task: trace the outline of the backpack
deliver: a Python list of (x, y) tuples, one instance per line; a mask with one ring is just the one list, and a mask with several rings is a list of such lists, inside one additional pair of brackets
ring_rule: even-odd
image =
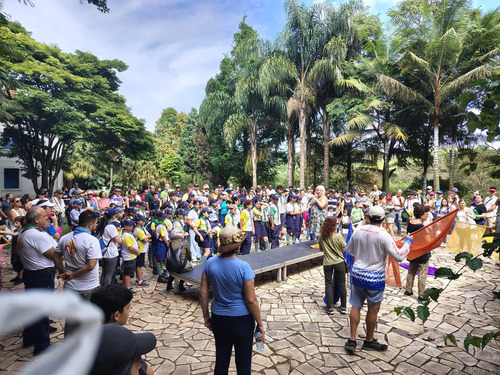
[[(158, 243), (158, 239), (156, 235), (156, 230), (157, 224), (151, 220), (146, 224), (145, 228), (147, 232), (151, 234), (151, 243), (152, 245), (156, 245)], [(152, 229), (152, 224), (155, 224), (155, 230)]]
[(181, 255), (182, 249), (185, 243), (186, 239), (184, 238), (177, 249), (172, 248), (172, 242), (170, 242), (168, 246), (166, 259), (167, 267), (166, 265), (167, 270), (171, 273), (175, 273), (182, 272), (186, 266), (187, 262), (188, 262), (187, 257), (183, 260), (181, 260)]
[[(106, 244), (103, 238), (103, 235), (99, 233), (95, 233), (94, 236), (95, 237), (98, 239), (100, 246), (101, 250), (101, 254), (104, 256), (106, 254), (109, 245), (112, 240), (112, 239)], [(109, 223), (105, 226), (110, 225), (114, 225), (111, 223)]]

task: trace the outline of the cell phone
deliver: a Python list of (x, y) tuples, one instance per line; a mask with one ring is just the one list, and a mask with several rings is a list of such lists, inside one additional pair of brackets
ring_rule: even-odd
[(52, 212), (50, 213), (48, 213), (47, 216), (48, 218), (52, 218), (54, 215), (54, 213)]

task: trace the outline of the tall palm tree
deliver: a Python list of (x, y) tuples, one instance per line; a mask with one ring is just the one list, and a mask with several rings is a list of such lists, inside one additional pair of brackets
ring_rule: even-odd
[[(420, 5), (419, 11), (422, 19), (421, 35), (417, 32), (418, 43), (426, 48), (420, 48), (420, 56), (410, 50), (406, 50), (399, 61), (402, 76), (397, 79), (384, 74), (378, 74), (378, 81), (383, 89), (392, 92), (394, 96), (410, 104), (420, 105), (427, 113), (434, 132), (433, 147), (433, 168), (434, 190), (440, 190), (439, 171), (439, 134), (440, 120), (448, 113), (451, 108), (456, 106), (456, 100), (463, 90), (476, 80), (490, 76), (492, 68), (486, 63), (476, 60), (474, 65), (470, 65), (465, 70), (459, 63), (465, 46), (464, 31), (467, 25), (464, 21), (468, 15), (467, 0), (445, 1), (439, 4), (433, 4), (425, 0)], [(487, 55), (493, 51), (484, 51)]]

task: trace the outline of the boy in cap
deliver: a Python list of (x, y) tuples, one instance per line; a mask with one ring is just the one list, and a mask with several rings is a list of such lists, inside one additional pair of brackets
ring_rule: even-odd
[(80, 199), (78, 198), (73, 200), (73, 208), (70, 213), (70, 225), (71, 223), (70, 229), (71, 231), (75, 229), (78, 226), (79, 216), (83, 211), (82, 207), (83, 203), (84, 202)]
[(136, 272), (137, 280), (136, 282), (138, 286), (148, 286), (148, 284), (142, 280), (142, 267), (144, 267), (146, 254), (148, 252), (149, 244), (149, 240), (151, 236), (144, 227), (146, 219), (143, 215), (137, 214), (136, 219), (136, 225), (133, 233), (137, 240), (139, 247), (139, 254), (136, 260)]
[(155, 233), (156, 238), (157, 242), (156, 263), (155, 264), (158, 275), (158, 282), (162, 283), (166, 283), (168, 280), (164, 274), (163, 265), (164, 260), (165, 262), (169, 241), (169, 237), (167, 228), (164, 221), (167, 216), (166, 212), (158, 211), (157, 214), (158, 222), (156, 226)]
[(130, 284), (130, 278), (135, 275), (136, 263), (136, 257), (140, 254), (139, 247), (133, 232), (135, 222), (131, 219), (123, 219), (123, 231), (122, 238), (121, 257), (123, 261), (124, 270), (123, 271), (123, 282), (124, 286), (128, 288), (132, 291)]

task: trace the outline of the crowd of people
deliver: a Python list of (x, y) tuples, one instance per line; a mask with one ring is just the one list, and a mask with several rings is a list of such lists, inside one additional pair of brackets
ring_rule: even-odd
[[(249, 367), (254, 328), (256, 323), (263, 341), (264, 329), (253, 287), (253, 274), (247, 263), (235, 256), (262, 251), (308, 239), (318, 242), (324, 257), (326, 313), (333, 314), (334, 306), (332, 287), (334, 278), (340, 290), (339, 313), (347, 313), (346, 273), (350, 271), (352, 281), (350, 301), (351, 336), (346, 344), (346, 349), (351, 351), (356, 349), (355, 335), (363, 302), (368, 301), (367, 334), (363, 348), (369, 350), (385, 350), (387, 346), (376, 342), (373, 335), (378, 310), (382, 301), (385, 277), (385, 261), (388, 255), (400, 261), (409, 253), (411, 234), (401, 250), (394, 245), (394, 236), (402, 232), (404, 220), (409, 234), (457, 208), (457, 220), (485, 225), (489, 231), (499, 230), (497, 216), (500, 203), (495, 187), (490, 187), (486, 199), (477, 191), (469, 203), (458, 195), (456, 187), (446, 193), (427, 187), (426, 192), (411, 190), (406, 197), (400, 189), (392, 196), (381, 191), (375, 184), (370, 192), (363, 190), (340, 191), (323, 187), (300, 189), (268, 186), (251, 189), (204, 185), (201, 189), (197, 183), (183, 191), (180, 186), (157, 188), (150, 186), (146, 190), (112, 188), (109, 193), (80, 189), (77, 183), (70, 189), (56, 190), (51, 198), (46, 188), (38, 191), (35, 200), (27, 196), (15, 197), (8, 193), (2, 201), (0, 228), (0, 242), (11, 245), (11, 261), (16, 277), (10, 281), (15, 285), (24, 283), (26, 289), (54, 289), (55, 276), (64, 282), (64, 287), (104, 308), (107, 323), (125, 324), (133, 294), (132, 277), (137, 287), (147, 286), (142, 269), (148, 265), (168, 290), (173, 289), (171, 272), (189, 271), (195, 264), (205, 264), (200, 292), (205, 325), (214, 332), (217, 350), (216, 373), (227, 372), (232, 345), (239, 343), (236, 349), (238, 373)], [(24, 330), (23, 347), (34, 346), (34, 355), (44, 351), (50, 344), (51, 322), (46, 318)], [(417, 271), (419, 275), (418, 298), (422, 299), (430, 256), (423, 256), (410, 262), (405, 295), (413, 295), (413, 281)], [(347, 245), (347, 253), (357, 258), (351, 270), (346, 265), (344, 254)], [(215, 290), (211, 316), (208, 311), (208, 286)], [(78, 326), (66, 321), (65, 334), (70, 335)], [(151, 368), (139, 361), (137, 365), (143, 373), (151, 373)], [(233, 285), (223, 285), (225, 280), (240, 280)], [(354, 232), (348, 245), (345, 240), (349, 231)], [(111, 289), (118, 282), (121, 292)], [(186, 289), (181, 281), (180, 290)]]

